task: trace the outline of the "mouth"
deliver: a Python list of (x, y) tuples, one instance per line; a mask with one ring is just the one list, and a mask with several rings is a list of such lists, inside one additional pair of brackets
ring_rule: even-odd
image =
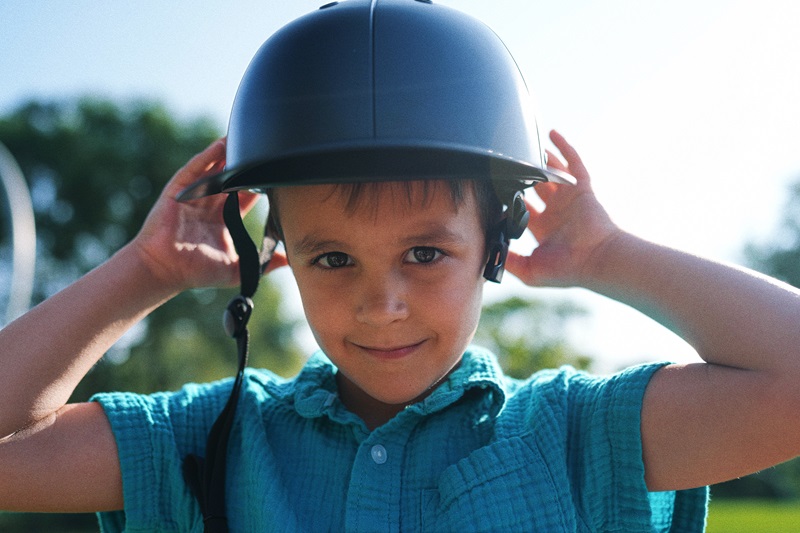
[(369, 346), (353, 343), (357, 347), (372, 356), (380, 359), (391, 360), (401, 359), (417, 351), (426, 341), (424, 340), (411, 344), (387, 346)]

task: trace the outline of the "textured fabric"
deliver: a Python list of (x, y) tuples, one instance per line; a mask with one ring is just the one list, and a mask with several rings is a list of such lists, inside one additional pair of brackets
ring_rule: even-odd
[[(248, 370), (229, 450), (227, 500), (231, 532), (293, 531), (702, 531), (705, 522), (707, 489), (649, 494), (644, 483), (640, 430), (640, 411), (644, 390), (657, 365), (638, 366), (608, 378), (595, 378), (568, 368), (538, 373), (525, 382), (503, 377), (492, 354), (471, 347), (457, 370), (424, 401), (407, 408), (386, 424), (372, 432), (340, 403), (336, 393), (335, 369), (322, 354), (315, 354), (295, 380), (284, 380), (262, 371)], [(203, 454), (207, 432), (229, 395), (231, 379), (206, 385), (187, 385), (180, 392), (147, 396), (117, 393), (97, 395), (109, 418), (119, 446), (126, 511), (99, 514), (103, 531), (203, 531), (199, 509), (181, 476), (181, 458), (190, 453)]]

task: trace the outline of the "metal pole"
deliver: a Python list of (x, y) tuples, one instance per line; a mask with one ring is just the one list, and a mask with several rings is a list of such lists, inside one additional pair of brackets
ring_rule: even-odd
[(36, 248), (36, 235), (33, 208), (30, 193), (21, 170), (12, 155), (2, 143), (0, 143), (0, 180), (4, 187), (10, 210), (10, 220), (12, 231), (12, 268), (11, 285), (5, 319), (7, 324), (27, 311), (30, 306), (33, 290)]

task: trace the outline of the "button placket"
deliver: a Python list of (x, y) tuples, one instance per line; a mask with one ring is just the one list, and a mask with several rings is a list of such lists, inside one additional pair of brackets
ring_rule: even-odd
[(397, 428), (391, 428), (391, 421), (388, 427), (382, 427), (370, 433), (362, 443), (356, 455), (351, 474), (346, 503), (346, 515), (345, 531), (374, 531), (377, 524), (382, 524), (381, 528), (388, 533), (399, 533), (400, 515), (401, 510), (402, 464), (403, 450), (409, 433), (406, 429), (398, 434)]

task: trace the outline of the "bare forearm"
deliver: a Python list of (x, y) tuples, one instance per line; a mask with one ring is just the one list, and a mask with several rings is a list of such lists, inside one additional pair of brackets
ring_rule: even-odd
[(0, 437), (10, 434), (52, 413), (63, 406), (81, 379), (123, 333), (175, 293), (157, 282), (139, 259), (133, 246), (128, 245), (104, 264), (41, 304), (0, 331), (0, 406)]
[(673, 330), (689, 342), (707, 362), (745, 369), (777, 371), (791, 370), (797, 372), (800, 365), (800, 290), (745, 269), (721, 264), (654, 244), (622, 232), (603, 248), (586, 285), (596, 291), (634, 306)]

